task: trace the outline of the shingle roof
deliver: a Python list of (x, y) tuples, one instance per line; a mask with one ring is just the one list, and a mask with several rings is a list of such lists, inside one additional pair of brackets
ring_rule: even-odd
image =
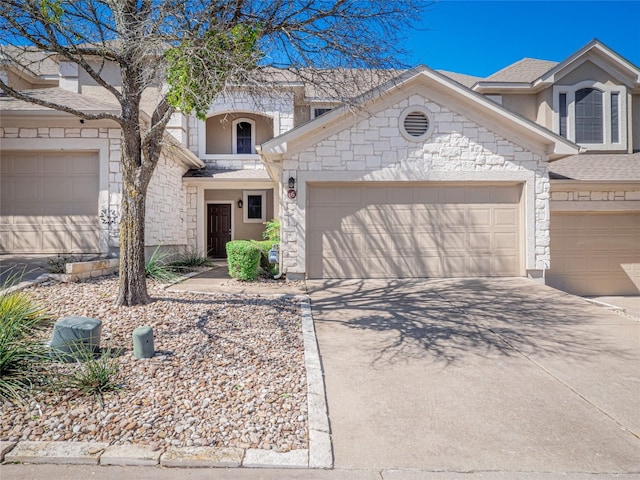
[(519, 82), (528, 83), (532, 82), (538, 78), (558, 64), (558, 62), (528, 58), (524, 58), (496, 72), (483, 80), (483, 82)]
[(193, 178), (205, 178), (219, 180), (249, 180), (272, 181), (267, 171), (263, 169), (225, 169), (215, 168), (208, 165), (204, 168), (200, 169), (191, 169), (184, 174), (184, 177)]
[[(22, 91), (22, 93), (44, 100), (64, 105), (77, 110), (89, 112), (92, 111), (103, 111), (120, 110), (120, 106), (114, 101), (113, 103), (87, 96), (65, 90), (60, 87), (29, 90)], [(0, 99), (0, 111), (50, 111), (51, 109), (35, 104), (15, 99), (13, 97), (3, 96)]]
[(5, 59), (14, 68), (25, 71), (31, 75), (36, 76), (57, 76), (59, 72), (59, 66), (57, 62), (52, 59), (52, 55), (42, 51), (33, 49), (26, 49), (9, 46), (5, 46), (0, 49), (0, 59)]
[(570, 156), (554, 162), (550, 164), (550, 179), (556, 179), (590, 181), (640, 181), (640, 153), (632, 154), (582, 154)]
[(470, 88), (479, 81), (484, 80), (480, 77), (479, 77), (458, 73), (448, 71), (440, 70), (436, 71), (440, 73), (463, 85), (468, 88)]

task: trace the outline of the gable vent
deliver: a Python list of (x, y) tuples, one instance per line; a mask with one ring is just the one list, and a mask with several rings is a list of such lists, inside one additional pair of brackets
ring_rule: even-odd
[(429, 121), (426, 115), (421, 112), (415, 111), (406, 115), (404, 122), (404, 128), (406, 132), (410, 135), (414, 137), (419, 137), (423, 135), (427, 132), (429, 125)]

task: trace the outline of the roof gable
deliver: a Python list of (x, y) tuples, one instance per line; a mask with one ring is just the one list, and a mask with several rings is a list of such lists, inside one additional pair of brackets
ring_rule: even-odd
[(504, 68), (484, 79), (479, 81), (486, 82), (497, 82), (501, 83), (505, 82), (528, 83), (532, 82), (547, 72), (552, 68), (557, 65), (557, 62), (530, 58), (529, 58), (524, 58)]
[(482, 93), (499, 93), (499, 91), (511, 91), (515, 90), (535, 93), (548, 87), (558, 82), (564, 77), (587, 62), (590, 62), (606, 72), (618, 81), (633, 89), (640, 90), (640, 69), (620, 55), (609, 48), (597, 39), (593, 40), (560, 63), (525, 58), (495, 73), (489, 77), (478, 82), (473, 86), (473, 90)]
[(607, 47), (598, 40), (594, 39), (582, 48), (562, 62), (561, 62), (542, 75), (535, 82), (548, 84), (557, 82), (575, 69), (587, 62), (591, 62), (631, 88), (636, 87), (640, 88), (640, 68), (639, 68), (615, 52)]
[(388, 107), (402, 97), (409, 97), (414, 94), (424, 92), (426, 97), (435, 102), (458, 111), (471, 120), (527, 148), (538, 152), (549, 159), (554, 159), (578, 153), (579, 147), (533, 122), (505, 109), (501, 106), (444, 75), (425, 66), (419, 66), (354, 99), (354, 107), (342, 106), (263, 144), (259, 150), (263, 157), (276, 159), (284, 154), (300, 151), (335, 133), (352, 126), (362, 118), (363, 113), (379, 110)]

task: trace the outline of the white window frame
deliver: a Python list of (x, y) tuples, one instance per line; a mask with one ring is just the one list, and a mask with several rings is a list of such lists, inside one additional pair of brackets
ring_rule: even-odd
[[(567, 139), (575, 143), (576, 136), (575, 131), (575, 95), (577, 91), (586, 88), (593, 88), (601, 91), (603, 95), (603, 143), (585, 143), (580, 145), (590, 150), (601, 150), (622, 151), (627, 150), (627, 92), (625, 86), (615, 85), (609, 85), (593, 81), (583, 81), (572, 86), (557, 85), (553, 87), (553, 131), (559, 135), (560, 129), (560, 104), (559, 100), (560, 94), (566, 94), (567, 110)], [(611, 93), (618, 93), (618, 142), (611, 142)]]
[[(243, 193), (243, 223), (262, 223), (266, 222), (266, 190), (254, 190), (250, 191), (246, 190)], [(249, 196), (260, 196), (263, 198), (261, 199), (262, 205), (261, 218), (248, 218), (248, 206), (249, 208), (248, 199)]]
[(255, 154), (256, 132), (256, 126), (255, 121), (249, 118), (237, 118), (232, 123), (232, 152), (234, 155), (238, 155), (237, 146), (237, 124), (243, 122), (251, 124), (251, 150), (250, 154)]

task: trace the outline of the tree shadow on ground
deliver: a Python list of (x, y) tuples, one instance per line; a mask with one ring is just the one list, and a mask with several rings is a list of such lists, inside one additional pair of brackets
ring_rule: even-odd
[(309, 288), (315, 320), (321, 324), (333, 324), (377, 334), (363, 336), (362, 340), (372, 351), (376, 362), (394, 363), (417, 358), (452, 364), (470, 356), (494, 357), (531, 356), (550, 356), (559, 355), (580, 361), (593, 361), (603, 353), (613, 354), (630, 359), (632, 352), (624, 351), (602, 335), (602, 329), (586, 328), (603, 323), (602, 317), (608, 314), (578, 298), (523, 279), (475, 279), (462, 279), (366, 281), (362, 280), (310, 282)]

